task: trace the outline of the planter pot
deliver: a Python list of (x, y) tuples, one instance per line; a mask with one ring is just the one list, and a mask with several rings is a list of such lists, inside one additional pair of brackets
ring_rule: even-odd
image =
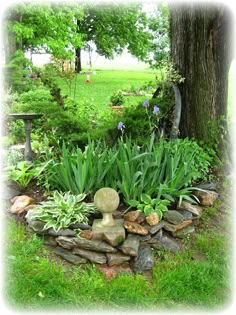
[(121, 114), (119, 113), (123, 113), (124, 109), (124, 107), (122, 106), (116, 106), (111, 104), (109, 105), (111, 109), (111, 110), (115, 112)]

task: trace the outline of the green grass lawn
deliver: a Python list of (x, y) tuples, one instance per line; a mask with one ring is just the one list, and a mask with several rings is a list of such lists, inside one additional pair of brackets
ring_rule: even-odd
[[(149, 81), (155, 81), (155, 72), (151, 70), (141, 71), (113, 70), (99, 70), (95, 72), (97, 73), (91, 75), (91, 83), (85, 83), (86, 78), (86, 74), (78, 74), (76, 80), (77, 81), (73, 80), (72, 85), (71, 92), (65, 80), (60, 78), (58, 82), (62, 91), (62, 95), (70, 95), (70, 93), (73, 98), (75, 94), (76, 100), (91, 100), (92, 97), (96, 104), (101, 107), (107, 107), (111, 103), (110, 98), (114, 91), (130, 86), (138, 87)], [(128, 105), (139, 100), (145, 99), (145, 97), (126, 97), (126, 105)]]

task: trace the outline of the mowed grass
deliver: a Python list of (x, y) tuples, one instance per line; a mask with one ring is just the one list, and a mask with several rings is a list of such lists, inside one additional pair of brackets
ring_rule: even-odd
[[(5, 265), (5, 303), (13, 309), (24, 310), (56, 309), (87, 310), (130, 310), (134, 311), (143, 310), (149, 311), (154, 310), (215, 310), (226, 308), (231, 301), (230, 282), (229, 271), (231, 267), (228, 244), (225, 235), (214, 230), (209, 230), (196, 235), (192, 246), (187, 246), (185, 250), (175, 255), (165, 251), (155, 251), (156, 264), (153, 270), (153, 276), (151, 280), (140, 274), (133, 275), (123, 274), (110, 281), (106, 280), (103, 274), (98, 271), (95, 266), (91, 264), (85, 267), (63, 265), (62, 261), (53, 259), (51, 254), (44, 247), (41, 239), (34, 235), (28, 236), (24, 226), (12, 219), (9, 223), (8, 242)], [(193, 253), (200, 255), (200, 259), (193, 259)]]
[[(131, 86), (135, 87), (139, 87), (147, 82), (151, 81), (155, 81), (156, 71), (148, 70), (144, 71), (112, 70), (97, 70), (96, 73), (91, 75), (91, 83), (86, 83), (86, 74), (78, 74), (75, 79), (73, 79), (70, 90), (68, 85), (65, 80), (66, 79), (58, 78), (57, 81), (62, 91), (62, 95), (68, 95), (72, 97), (79, 101), (89, 100), (93, 99), (96, 105), (100, 106), (102, 108), (108, 107), (110, 103), (110, 98), (114, 91), (126, 88)], [(145, 99), (145, 97), (126, 97), (126, 105)]]

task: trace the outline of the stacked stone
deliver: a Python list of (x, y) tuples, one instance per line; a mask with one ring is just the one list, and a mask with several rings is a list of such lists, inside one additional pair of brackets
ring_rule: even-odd
[[(92, 226), (85, 224), (75, 224), (66, 229), (62, 229), (56, 232), (51, 228), (44, 230), (45, 222), (33, 219), (31, 214), (35, 211), (33, 208), (28, 210), (26, 217), (27, 222), (30, 228), (39, 235), (43, 235), (46, 244), (55, 247), (54, 252), (66, 260), (76, 265), (83, 264), (88, 262), (111, 267), (114, 266), (126, 266), (129, 272), (142, 272), (152, 269), (154, 265), (154, 258), (153, 249), (165, 249), (175, 253), (182, 249), (181, 240), (195, 231), (195, 226), (202, 214), (203, 206), (211, 206), (219, 194), (212, 191), (198, 191), (196, 195), (200, 201), (200, 205), (194, 205), (188, 202), (184, 201), (174, 210), (169, 210), (164, 214), (163, 219), (159, 221), (158, 215), (154, 213), (146, 217), (143, 213), (137, 210), (127, 212), (125, 215), (118, 211), (114, 215), (118, 220), (122, 220), (125, 229), (125, 233), (110, 232), (97, 235), (92, 230)], [(80, 237), (77, 237), (75, 230), (81, 228)], [(35, 205), (30, 206), (35, 208)]]

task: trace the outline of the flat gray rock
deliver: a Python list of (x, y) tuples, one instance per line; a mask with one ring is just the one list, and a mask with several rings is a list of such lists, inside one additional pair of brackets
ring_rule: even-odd
[(92, 251), (78, 248), (74, 248), (73, 250), (73, 254), (80, 255), (80, 256), (85, 258), (89, 260), (90, 262), (95, 263), (101, 264), (105, 264), (107, 260), (105, 254)]
[(150, 224), (145, 223), (144, 226), (149, 232), (150, 234), (154, 234), (158, 232), (159, 230), (163, 228), (164, 224), (162, 220), (161, 222), (160, 222), (157, 224), (153, 226), (148, 225)]
[(181, 238), (181, 239), (186, 237), (189, 234), (193, 233), (195, 231), (195, 227), (192, 225), (191, 225), (184, 227), (184, 228), (177, 231), (176, 232), (172, 232), (172, 234), (174, 237)]
[(177, 210), (177, 212), (179, 212), (184, 218), (184, 220), (191, 220), (193, 217), (193, 213), (187, 210)]
[(65, 248), (57, 247), (54, 251), (55, 254), (76, 265), (83, 264), (84, 264), (88, 261), (86, 259), (74, 254), (69, 250), (63, 249)]
[(132, 258), (131, 257), (120, 252), (116, 252), (118, 253), (108, 253), (106, 254), (108, 263), (108, 266), (119, 265), (123, 264), (123, 263), (128, 261)]
[(138, 255), (135, 259), (133, 268), (134, 270), (134, 272), (141, 272), (149, 270), (153, 268), (154, 266), (154, 257), (152, 249), (151, 250), (150, 246), (144, 245), (140, 245), (138, 253)]
[(117, 252), (117, 249), (116, 249), (107, 243), (103, 241), (97, 240), (91, 240), (75, 238), (73, 240), (75, 244), (75, 248), (76, 247), (89, 250), (98, 252), (113, 253)]
[(48, 234), (52, 236), (75, 236), (76, 234), (76, 232), (72, 230), (67, 228), (65, 229), (60, 229), (56, 232), (53, 228), (51, 228), (48, 230)]
[(129, 234), (128, 236), (121, 247), (122, 252), (125, 254), (132, 256), (136, 256), (138, 255), (138, 251), (140, 242), (140, 239), (138, 235)]
[(184, 217), (178, 212), (175, 210), (170, 210), (166, 212), (165, 212), (163, 217), (164, 217), (165, 220), (173, 224), (180, 224), (184, 221)]

